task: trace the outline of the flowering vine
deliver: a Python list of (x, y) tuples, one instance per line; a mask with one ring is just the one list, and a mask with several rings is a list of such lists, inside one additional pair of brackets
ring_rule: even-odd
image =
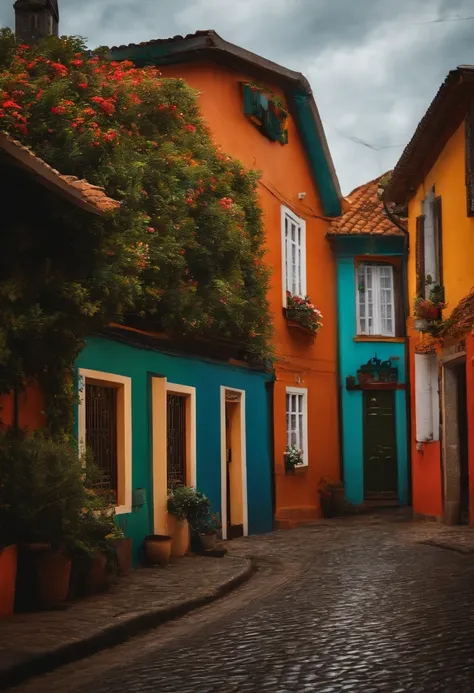
[[(51, 316), (44, 316), (43, 324), (55, 325), (68, 335), (68, 348), (61, 355), (61, 363), (72, 363), (86, 336), (108, 321), (126, 319), (128, 315), (176, 335), (192, 335), (233, 340), (260, 357), (268, 354), (271, 329), (267, 299), (269, 273), (264, 261), (264, 236), (256, 189), (258, 176), (215, 146), (200, 113), (195, 94), (181, 79), (164, 79), (154, 67), (136, 69), (132, 63), (110, 61), (104, 51), (87, 52), (81, 38), (50, 38), (32, 46), (18, 45), (9, 30), (0, 32), (0, 129), (13, 135), (61, 173), (78, 176), (104, 188), (109, 196), (123, 203), (113, 217), (91, 221), (83, 215), (70, 215), (69, 228), (81, 255), (87, 254), (87, 277), (78, 274), (78, 262), (68, 277), (61, 269), (62, 283), (50, 299)], [(10, 327), (0, 324), (0, 362), (13, 343)], [(17, 380), (34, 375), (36, 364), (16, 359)], [(63, 306), (66, 292), (70, 318), (59, 317), (58, 306)], [(68, 252), (60, 239), (56, 254), (58, 272), (64, 263), (58, 252)], [(13, 309), (5, 292), (0, 297), (0, 308)], [(11, 385), (6, 373), (0, 376), (1, 391)], [(14, 260), (15, 244), (11, 243), (9, 260)], [(37, 245), (34, 253), (44, 254), (47, 250)]]

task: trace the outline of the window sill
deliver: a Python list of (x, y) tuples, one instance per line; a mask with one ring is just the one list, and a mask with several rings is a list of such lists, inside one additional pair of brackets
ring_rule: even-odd
[(301, 465), (290, 470), (291, 469), (285, 469), (285, 475), (288, 476), (299, 476), (303, 474), (304, 474), (305, 470), (307, 470), (309, 466), (306, 462), (305, 464)]
[(374, 335), (358, 335), (353, 338), (353, 342), (377, 342), (400, 343), (405, 343), (405, 337), (393, 337)]

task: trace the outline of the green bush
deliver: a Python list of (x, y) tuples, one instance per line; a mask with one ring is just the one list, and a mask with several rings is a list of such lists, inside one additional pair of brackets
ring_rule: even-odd
[(203, 493), (192, 487), (182, 486), (177, 486), (168, 491), (168, 512), (174, 515), (180, 521), (188, 520), (191, 528), (195, 528), (200, 520), (208, 516), (210, 508), (210, 500)]
[(81, 512), (87, 498), (83, 480), (84, 470), (82, 461), (72, 440), (66, 437), (58, 439), (47, 438), (39, 433), (28, 436), (16, 430), (0, 434), (0, 543), (6, 544), (11, 543), (47, 542), (53, 545), (62, 544), (71, 545), (78, 535)]

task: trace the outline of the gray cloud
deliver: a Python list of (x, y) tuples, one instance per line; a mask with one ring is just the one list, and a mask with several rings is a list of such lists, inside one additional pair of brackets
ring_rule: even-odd
[[(368, 0), (209, 0), (80, 0), (60, 0), (62, 33), (86, 36), (90, 45), (117, 45), (213, 28), (226, 39), (306, 74), (311, 82), (322, 117), (340, 181), (344, 192), (392, 167), (448, 71), (460, 64), (474, 62), (474, 20), (456, 21), (457, 17), (474, 15), (474, 0)], [(13, 13), (9, 0), (1, 0), (0, 26), (13, 25)]]

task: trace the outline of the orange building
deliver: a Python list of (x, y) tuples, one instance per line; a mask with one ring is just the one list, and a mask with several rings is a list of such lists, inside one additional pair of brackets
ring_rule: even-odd
[[(336, 279), (335, 264), (326, 238), (329, 222), (341, 213), (342, 198), (322, 126), (309, 83), (301, 74), (286, 69), (223, 40), (212, 30), (191, 35), (113, 49), (114, 60), (132, 60), (137, 65), (158, 65), (165, 77), (180, 77), (199, 92), (203, 116), (211, 128), (214, 140), (227, 153), (261, 172), (259, 187), (268, 247), (267, 262), (273, 269), (270, 298), (275, 331), (276, 362), (275, 366), (273, 451), (275, 484), (275, 517), (280, 527), (320, 516), (318, 486), (323, 475), (340, 480), (336, 326)], [(309, 296), (324, 317), (324, 325), (315, 338), (312, 332), (286, 319), (287, 290), (298, 296)], [(290, 443), (302, 450), (302, 463), (291, 473), (286, 469), (285, 452)]]
[(415, 514), (439, 518), (450, 524), (474, 521), (474, 343), (472, 332), (474, 323), (474, 266), (472, 260), (474, 252), (474, 113), (472, 97), (474, 92), (474, 66), (463, 66), (450, 72), (423, 118), (394, 171), (387, 193), (389, 199), (408, 208), (409, 245), (408, 280), (413, 315), (408, 323), (412, 416), (411, 427), (412, 501)]

